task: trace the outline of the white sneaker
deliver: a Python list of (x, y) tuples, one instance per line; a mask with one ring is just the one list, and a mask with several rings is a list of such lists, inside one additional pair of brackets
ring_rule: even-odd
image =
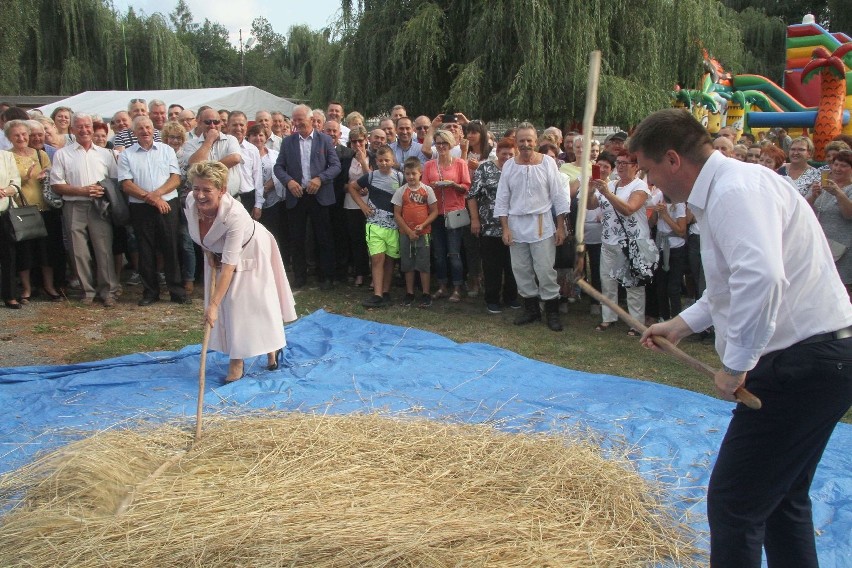
[(129, 278), (127, 279), (126, 284), (132, 286), (136, 286), (141, 284), (141, 277), (138, 272), (133, 272)]

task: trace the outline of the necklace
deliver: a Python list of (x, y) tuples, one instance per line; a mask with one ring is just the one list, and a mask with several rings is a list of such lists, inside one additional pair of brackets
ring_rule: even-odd
[(215, 220), (216, 216), (215, 214), (213, 215), (206, 215), (198, 211), (198, 214), (200, 218), (207, 221), (211, 221)]

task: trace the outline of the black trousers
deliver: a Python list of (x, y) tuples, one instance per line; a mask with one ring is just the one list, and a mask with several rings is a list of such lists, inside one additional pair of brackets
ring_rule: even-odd
[(501, 237), (480, 236), (479, 240), (484, 284), (484, 299), (487, 304), (501, 304), (501, 291), (502, 293), (502, 303), (507, 305), (516, 300), (518, 291), (511, 264), (510, 248), (504, 244)]
[(139, 257), (139, 265), (137, 269), (143, 285), (143, 297), (148, 298), (158, 298), (160, 293), (157, 271), (157, 251), (163, 255), (165, 280), (171, 297), (185, 297), (186, 293), (184, 289), (180, 271), (178, 236), (180, 201), (178, 197), (168, 201), (171, 209), (167, 214), (161, 214), (157, 208), (145, 203), (129, 203), (131, 221), (136, 238)]
[(284, 202), (278, 202), (271, 206), (262, 209), (259, 223), (265, 227), (274, 237), (278, 245), (282, 258), (286, 258), (282, 242), (281, 234), (283, 225), (282, 220), (284, 213)]
[(306, 242), (308, 217), (310, 218), (313, 229), (318, 255), (320, 279), (333, 279), (335, 272), (335, 256), (329, 212), (329, 206), (320, 205), (317, 201), (315, 195), (304, 194), (297, 202), (293, 208), (288, 209), (288, 218), (292, 247), (292, 256), (296, 283), (304, 283), (307, 277)]
[(658, 314), (660, 318), (667, 320), (679, 314), (683, 308), (681, 298), (683, 277), (688, 258), (688, 247), (685, 245), (677, 248), (670, 249), (669, 270), (663, 270), (661, 252), (660, 264), (654, 274), (654, 280), (656, 287)]
[(18, 294), (17, 283), (17, 273), (18, 269), (16, 263), (17, 249), (16, 244), (9, 234), (10, 229), (9, 212), (0, 215), (0, 295), (4, 301), (9, 301), (17, 298)]
[(348, 237), (348, 243), (354, 275), (366, 278), (371, 275), (370, 261), (366, 241), (366, 219), (363, 213), (360, 209), (345, 209), (346, 221), (346, 226)]
[(769, 568), (816, 568), (817, 560), (809, 490), (817, 466), (832, 432), (852, 403), (852, 338), (790, 346), (792, 347), (764, 355), (747, 375), (746, 387), (764, 402), (762, 410), (750, 410), (741, 404), (737, 406), (721, 447), (708, 487), (708, 516), (711, 532), (711, 565), (715, 567), (757, 568), (761, 566), (761, 547), (765, 548)]

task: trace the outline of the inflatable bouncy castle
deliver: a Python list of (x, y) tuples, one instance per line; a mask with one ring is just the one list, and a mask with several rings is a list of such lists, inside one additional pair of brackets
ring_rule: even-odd
[(745, 74), (732, 76), (705, 51), (705, 71), (700, 90), (677, 89), (672, 93), (674, 106), (687, 108), (713, 133), (726, 126), (732, 126), (739, 134), (754, 129), (783, 127), (793, 135), (804, 133), (812, 137), (816, 148), (815, 159), (822, 160), (825, 144), (840, 133), (852, 134), (852, 38), (843, 33), (831, 33), (815, 23), (812, 16), (807, 15), (801, 24), (787, 26), (786, 63), (782, 87), (764, 76)]

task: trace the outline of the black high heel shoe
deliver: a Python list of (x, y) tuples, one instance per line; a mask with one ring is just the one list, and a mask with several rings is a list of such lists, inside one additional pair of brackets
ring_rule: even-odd
[(267, 370), (274, 371), (278, 369), (280, 365), (279, 361), (283, 360), (283, 349), (278, 349), (275, 353), (274, 357), (274, 361), (272, 364), (268, 365)]
[(64, 297), (60, 294), (53, 294), (49, 293), (46, 289), (42, 288), (42, 293), (53, 302), (61, 301)]

